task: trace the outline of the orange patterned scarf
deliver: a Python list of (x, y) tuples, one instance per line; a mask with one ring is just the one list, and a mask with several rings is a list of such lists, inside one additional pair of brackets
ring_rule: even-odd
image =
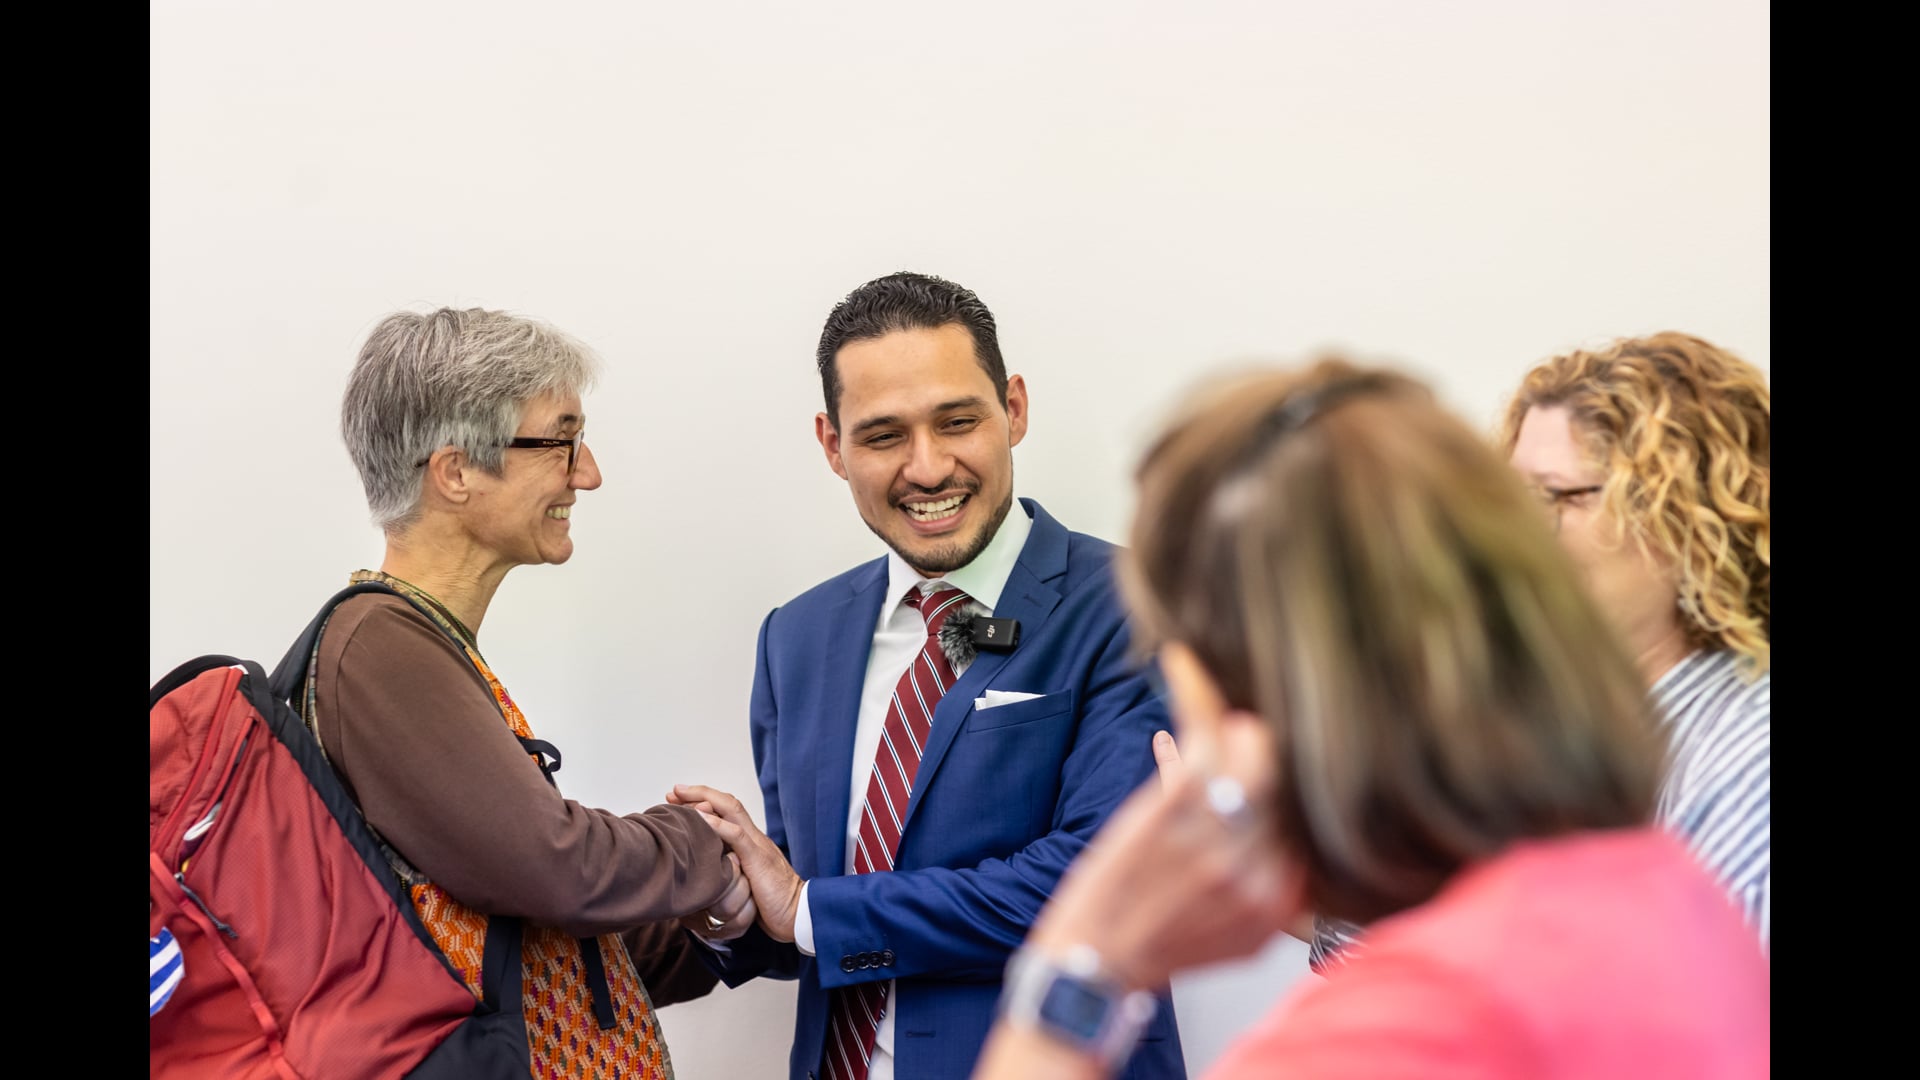
[[(581, 941), (555, 928), (527, 923), (523, 928), (523, 1006), (531, 1054), (531, 1075), (538, 1080), (673, 1080), (673, 1072), (651, 1002), (619, 935), (610, 933), (597, 938), (613, 1000), (616, 1025), (602, 1029), (594, 1017)], [(461, 903), (387, 847), (388, 855), (405, 883), (422, 921), (477, 998), (481, 996), (482, 961), (489, 916)], [(463, 646), (470, 661), (489, 686), (507, 724), (520, 738), (534, 737), (523, 714), (481, 656), (470, 632), (432, 596), (406, 582), (377, 571), (361, 570), (351, 576), (352, 582), (377, 581), (397, 590)], [(316, 727), (312, 705), (314, 663), (310, 663), (306, 713), (310, 727)]]

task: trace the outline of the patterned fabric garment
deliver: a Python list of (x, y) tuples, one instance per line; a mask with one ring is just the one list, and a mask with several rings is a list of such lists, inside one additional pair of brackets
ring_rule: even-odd
[[(580, 940), (557, 929), (528, 923), (523, 928), (523, 1008), (531, 1054), (531, 1076), (539, 1080), (673, 1080), (673, 1072), (653, 1007), (619, 936), (611, 933), (597, 938), (614, 1004), (615, 1027), (602, 1030), (594, 1015)], [(482, 961), (489, 917), (461, 903), (387, 847), (388, 857), (407, 886), (422, 921), (477, 998), (481, 995)], [(524, 716), (482, 657), (470, 633), (437, 600), (408, 583), (380, 572), (363, 570), (350, 575), (353, 582), (376, 581), (395, 589), (462, 645), (470, 661), (489, 686), (509, 727), (522, 738), (534, 737)], [(308, 727), (318, 733), (313, 703), (318, 643), (310, 665), (304, 713)]]

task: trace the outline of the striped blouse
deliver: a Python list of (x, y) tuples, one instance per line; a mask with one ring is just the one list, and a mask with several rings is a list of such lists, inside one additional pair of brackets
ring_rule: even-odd
[(1720, 879), (1767, 947), (1770, 943), (1770, 672), (1750, 681), (1741, 672), (1738, 655), (1722, 649), (1693, 653), (1662, 676), (1651, 690), (1669, 728), (1671, 759), (1658, 804), (1658, 820), (1686, 839), (1700, 861)]
[[(1763, 948), (1770, 948), (1770, 671), (1749, 682), (1741, 672), (1738, 655), (1724, 649), (1692, 652), (1657, 680), (1650, 693), (1668, 727), (1670, 760), (1655, 812), (1660, 822), (1686, 840), (1698, 859), (1718, 878), (1759, 935)], [(1310, 968), (1318, 973), (1354, 946), (1359, 927), (1317, 917), (1309, 955)]]

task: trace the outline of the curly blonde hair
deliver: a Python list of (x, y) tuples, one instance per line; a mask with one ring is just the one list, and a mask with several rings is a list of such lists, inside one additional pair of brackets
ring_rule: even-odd
[(1598, 350), (1579, 350), (1547, 360), (1528, 373), (1506, 411), (1497, 439), (1511, 455), (1524, 415), (1532, 408), (1567, 407), (1578, 437), (1607, 474), (1603, 497), (1606, 507), (1644, 549), (1664, 555), (1679, 571), (1681, 608), (1690, 640), (1698, 647), (1731, 649), (1755, 676), (1768, 670), (1770, 659), (1770, 394), (1765, 375), (1751, 364), (1699, 338), (1674, 331), (1618, 340)]

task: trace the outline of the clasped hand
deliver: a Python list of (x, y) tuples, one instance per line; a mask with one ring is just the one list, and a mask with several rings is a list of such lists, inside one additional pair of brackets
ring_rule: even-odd
[[(665, 799), (669, 804), (693, 807), (728, 847), (728, 857), (738, 870), (735, 882), (708, 911), (680, 920), (689, 929), (707, 940), (726, 941), (742, 935), (756, 922), (775, 941), (791, 942), (803, 883), (777, 845), (757, 827), (739, 799), (730, 793), (702, 785), (677, 784)], [(708, 915), (722, 924), (711, 925)]]

